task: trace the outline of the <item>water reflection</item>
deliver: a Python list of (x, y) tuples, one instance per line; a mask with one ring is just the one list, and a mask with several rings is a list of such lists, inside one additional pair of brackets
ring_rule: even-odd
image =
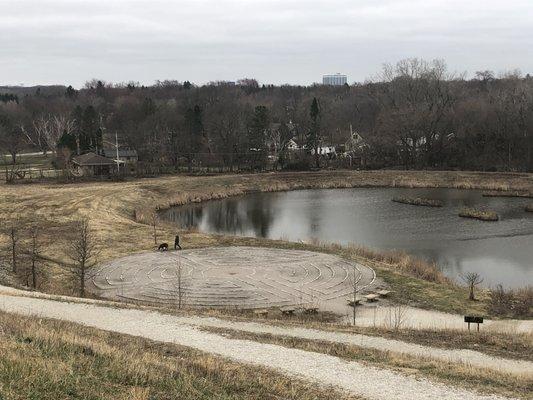
[[(263, 193), (175, 208), (165, 212), (164, 217), (183, 227), (195, 227), (206, 232), (295, 240), (307, 240), (315, 238), (328, 242), (353, 243), (383, 250), (400, 249), (437, 262), (450, 277), (457, 278), (460, 273), (467, 271), (481, 272), (487, 285), (502, 283), (509, 286), (521, 286), (533, 283), (533, 216), (523, 210), (529, 199), (483, 197), (480, 192), (442, 189), (337, 189), (333, 190), (310, 190), (279, 193)], [(465, 206), (486, 207), (496, 211), (500, 216), (500, 221), (492, 223), (463, 219), (457, 216), (459, 209)], [(444, 202), (444, 208), (415, 207), (391, 202), (393, 196), (417, 196), (438, 199)]]

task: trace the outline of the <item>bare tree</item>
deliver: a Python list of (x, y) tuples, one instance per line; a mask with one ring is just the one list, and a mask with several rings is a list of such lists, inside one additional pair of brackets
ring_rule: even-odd
[(19, 247), (18, 245), (20, 240), (19, 229), (20, 229), (19, 225), (19, 221), (14, 220), (9, 223), (7, 234), (8, 232), (11, 263), (13, 273), (17, 273), (18, 265), (19, 251)]
[(159, 217), (157, 211), (153, 211), (150, 215), (150, 222), (152, 226), (153, 230), (153, 236), (155, 245), (157, 245), (158, 241), (157, 240), (157, 228), (159, 220)]
[(352, 297), (350, 301), (351, 302), (352, 310), (353, 324), (355, 327), (356, 321), (356, 316), (357, 298), (357, 294), (358, 290), (357, 285), (359, 280), (357, 274), (358, 271), (355, 265), (353, 265), (352, 272), (350, 279), (350, 281), (352, 292)]
[(73, 275), (76, 281), (78, 292), (80, 297), (85, 297), (86, 288), (86, 280), (89, 276), (93, 267), (96, 265), (96, 259), (98, 255), (98, 248), (96, 238), (92, 230), (91, 229), (89, 219), (85, 218), (76, 222), (74, 230), (74, 234), (69, 247), (69, 256), (74, 263), (70, 268), (70, 271)]
[(475, 287), (483, 282), (483, 279), (480, 274), (479, 274), (475, 272), (469, 272), (465, 273), (460, 275), (460, 276), (462, 280), (466, 283), (469, 289), (469, 300), (475, 300), (475, 295), (474, 293)]
[(39, 149), (45, 156), (48, 149), (50, 148), (47, 139), (51, 134), (52, 129), (50, 116), (40, 115), (32, 121), (32, 127), (31, 131), (24, 130), (24, 133), (30, 143), (39, 148)]
[(184, 304), (185, 294), (185, 290), (183, 278), (183, 269), (181, 261), (181, 258), (178, 253), (178, 256), (176, 268), (176, 277), (175, 286), (177, 293), (176, 292), (177, 298), (177, 302), (178, 310), (182, 308)]
[(31, 278), (31, 287), (35, 290), (38, 286), (37, 278), (40, 273), (38, 266), (40, 259), (41, 253), (40, 228), (36, 225), (32, 225), (29, 230), (30, 238), (30, 249), (29, 258), (30, 264), (28, 274)]
[[(32, 129), (29, 131), (23, 130), (24, 133), (29, 143), (37, 147), (46, 155), (46, 150), (55, 150), (62, 136), (65, 134), (69, 135), (73, 133), (75, 128), (75, 120), (63, 114), (57, 115), (47, 114), (49, 115), (40, 115), (32, 120)], [(76, 137), (76, 143), (79, 151), (79, 137)]]
[[(75, 131), (75, 120), (66, 115), (62, 114), (53, 116), (51, 123), (52, 128), (49, 135), (46, 139), (48, 145), (51, 149), (55, 149), (61, 138), (63, 134), (70, 135)], [(81, 153), (80, 152), (80, 139), (78, 134), (76, 137), (77, 154)]]
[(23, 148), (25, 143), (25, 138), (21, 128), (6, 118), (2, 118), (0, 115), (0, 151), (4, 151), (8, 152), (11, 157), (12, 164), (16, 164), (17, 160), (17, 156)]

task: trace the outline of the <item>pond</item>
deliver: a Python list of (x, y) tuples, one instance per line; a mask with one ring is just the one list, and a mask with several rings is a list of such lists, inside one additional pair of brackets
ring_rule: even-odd
[[(297, 241), (317, 240), (344, 244), (353, 243), (378, 250), (403, 250), (413, 255), (437, 262), (447, 276), (457, 280), (462, 272), (479, 272), (484, 279), (484, 286), (494, 286), (500, 283), (507, 287), (520, 287), (533, 284), (533, 213), (525, 213), (524, 208), (532, 199), (515, 198), (483, 197), (480, 191), (444, 189), (356, 188), (354, 189), (307, 190), (273, 193), (259, 193), (173, 208), (162, 212), (163, 217), (181, 227), (193, 227), (205, 232)], [(460, 218), (457, 213), (463, 206), (486, 208), (496, 211), (501, 219), (497, 222), (489, 222)], [(445, 205), (441, 208), (422, 207), (391, 202), (392, 198), (397, 196), (439, 199)]]

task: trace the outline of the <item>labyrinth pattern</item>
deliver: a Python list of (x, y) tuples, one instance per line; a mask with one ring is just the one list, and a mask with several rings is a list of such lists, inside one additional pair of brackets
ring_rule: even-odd
[[(91, 279), (98, 294), (109, 299), (165, 304), (175, 304), (178, 300), (180, 289), (184, 303), (191, 306), (253, 308), (278, 307), (302, 304), (314, 304), (347, 296), (351, 293), (354, 270), (359, 290), (369, 285), (374, 279), (373, 269), (350, 263), (336, 256), (306, 251), (243, 247), (215, 247), (172, 252), (136, 254), (115, 260), (103, 266)], [(178, 276), (181, 269), (181, 290)]]

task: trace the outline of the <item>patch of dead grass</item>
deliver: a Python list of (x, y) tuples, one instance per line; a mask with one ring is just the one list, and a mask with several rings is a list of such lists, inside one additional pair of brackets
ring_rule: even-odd
[(332, 390), (324, 390), (305, 382), (290, 378), (268, 369), (239, 364), (180, 346), (155, 342), (140, 338), (111, 333), (75, 324), (43, 319), (31, 318), (0, 312), (0, 355), (0, 398), (8, 400), (80, 398), (89, 399), (241, 399), (347, 399), (351, 397)]

